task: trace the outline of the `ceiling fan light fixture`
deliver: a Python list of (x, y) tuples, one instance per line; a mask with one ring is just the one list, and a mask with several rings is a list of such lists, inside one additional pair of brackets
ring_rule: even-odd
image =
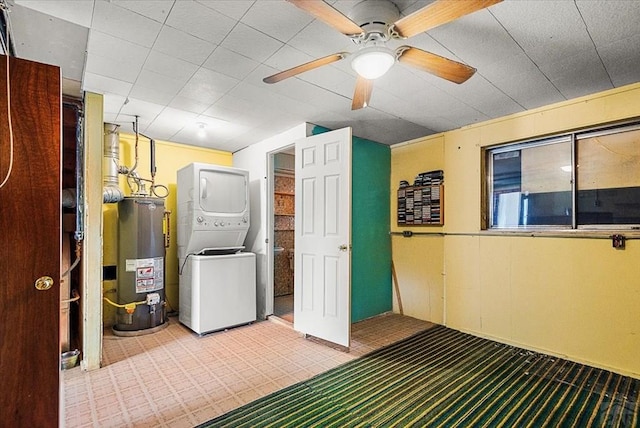
[(352, 68), (362, 77), (369, 80), (374, 80), (384, 75), (393, 65), (396, 59), (394, 51), (388, 48), (380, 46), (372, 46), (364, 48), (358, 52), (351, 62)]

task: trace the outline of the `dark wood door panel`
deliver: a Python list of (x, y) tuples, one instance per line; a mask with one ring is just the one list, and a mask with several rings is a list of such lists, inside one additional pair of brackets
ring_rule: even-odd
[[(0, 295), (0, 375), (2, 379), (2, 392), (0, 396), (0, 419), (15, 426), (57, 426), (59, 417), (59, 327), (61, 227), (61, 204), (60, 200), (61, 178), (61, 130), (60, 69), (56, 67), (13, 58), (9, 62), (9, 85), (7, 85), (7, 58), (0, 55), (0, 183), (4, 178), (11, 165), (11, 152), (13, 148), (13, 163), (8, 181), (0, 190)], [(39, 277), (53, 278), (53, 286), (47, 290), (37, 290), (34, 284)], [(10, 94), (10, 122), (8, 112), (8, 94)]]

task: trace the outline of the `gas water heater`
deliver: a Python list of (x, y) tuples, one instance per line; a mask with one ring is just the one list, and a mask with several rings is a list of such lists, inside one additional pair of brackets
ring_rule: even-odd
[(165, 250), (163, 229), (164, 209), (164, 199), (155, 197), (137, 197), (126, 197), (118, 203), (118, 302), (128, 302), (125, 308), (118, 308), (117, 319), (113, 329), (115, 334), (151, 329), (163, 325), (166, 320), (165, 313), (164, 270)]

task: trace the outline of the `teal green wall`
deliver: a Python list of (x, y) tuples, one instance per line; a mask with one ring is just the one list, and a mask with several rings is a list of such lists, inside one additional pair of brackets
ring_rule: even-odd
[[(389, 234), (390, 216), (390, 166), (391, 154), (389, 146), (353, 136), (352, 141), (352, 209), (351, 298), (351, 321), (356, 322), (392, 310), (391, 261), (391, 242)], [(315, 126), (312, 131), (313, 136), (330, 130), (326, 128)]]

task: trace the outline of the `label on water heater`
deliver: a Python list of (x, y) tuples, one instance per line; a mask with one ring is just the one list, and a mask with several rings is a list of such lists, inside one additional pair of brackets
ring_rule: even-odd
[(164, 285), (164, 280), (163, 276), (164, 268), (164, 257), (156, 257), (158, 258), (134, 259), (126, 259), (126, 270), (128, 271), (135, 272), (135, 276), (136, 294), (145, 293), (163, 289)]

